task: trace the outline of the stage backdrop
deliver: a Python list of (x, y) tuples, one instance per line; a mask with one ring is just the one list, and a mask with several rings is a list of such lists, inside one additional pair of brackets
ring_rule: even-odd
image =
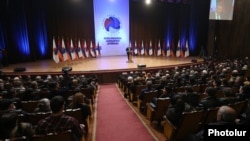
[(125, 49), (129, 46), (129, 0), (94, 0), (94, 11), (95, 33), (95, 38), (96, 46), (98, 43), (100, 47), (101, 45), (101, 52), (102, 56), (104, 56), (125, 55), (126, 53)]

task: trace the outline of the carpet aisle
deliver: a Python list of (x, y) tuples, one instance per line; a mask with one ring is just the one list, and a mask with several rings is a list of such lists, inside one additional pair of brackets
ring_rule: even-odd
[(156, 141), (157, 139), (148, 131), (132, 109), (131, 109), (122, 96), (116, 85), (117, 84), (107, 84), (105, 85), (100, 85), (99, 89), (99, 93), (96, 100), (97, 104), (97, 110), (94, 128), (94, 134), (93, 141), (149, 141)]

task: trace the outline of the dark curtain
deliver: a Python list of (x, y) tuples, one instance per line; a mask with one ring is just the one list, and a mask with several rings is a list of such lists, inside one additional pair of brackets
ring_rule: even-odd
[(171, 0), (159, 1), (151, 5), (145, 5), (144, 1), (140, 1), (132, 0), (130, 3), (130, 37), (132, 42), (141, 40), (146, 41), (146, 45), (151, 39), (153, 46), (160, 40), (162, 46), (169, 46), (175, 51), (178, 45), (178, 42), (180, 42), (180, 47), (184, 52), (186, 49), (186, 43), (188, 43), (189, 49), (191, 55), (198, 55), (202, 46), (206, 46), (207, 42), (208, 26), (209, 22), (208, 17), (208, 13), (210, 4), (210, 0)]
[[(54, 37), (57, 41), (56, 43), (60, 44), (61, 39), (64, 39), (67, 47), (72, 39), (75, 44), (78, 40), (85, 41), (94, 41), (94, 19), (93, 0), (83, 0), (79, 1), (63, 0), (0, 0), (0, 48), (6, 48), (9, 56), (9, 63), (15, 63), (33, 61), (47, 59), (52, 59), (52, 46)], [(198, 55), (201, 46), (206, 46), (207, 42), (208, 24), (208, 16), (210, 0), (163, 0), (156, 1), (151, 5), (145, 5), (142, 0), (130, 0), (130, 40), (134, 44), (135, 40), (139, 45), (143, 41), (145, 46), (149, 46), (149, 41), (152, 41), (153, 46), (157, 45), (158, 41), (160, 41), (162, 45), (168, 43), (174, 48), (176, 49), (178, 43), (180, 40), (181, 49), (185, 50), (186, 41), (188, 41), (191, 55)]]

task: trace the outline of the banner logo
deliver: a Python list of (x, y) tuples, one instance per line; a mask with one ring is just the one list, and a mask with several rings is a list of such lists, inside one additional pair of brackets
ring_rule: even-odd
[(107, 32), (114, 33), (118, 32), (120, 30), (121, 26), (120, 27), (121, 24), (119, 19), (113, 16), (109, 16), (111, 17), (105, 19), (104, 22), (104, 27)]

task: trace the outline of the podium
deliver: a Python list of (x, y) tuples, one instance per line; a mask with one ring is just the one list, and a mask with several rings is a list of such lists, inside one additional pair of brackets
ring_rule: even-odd
[(132, 56), (132, 51), (127, 51), (128, 59), (127, 63), (133, 63)]

